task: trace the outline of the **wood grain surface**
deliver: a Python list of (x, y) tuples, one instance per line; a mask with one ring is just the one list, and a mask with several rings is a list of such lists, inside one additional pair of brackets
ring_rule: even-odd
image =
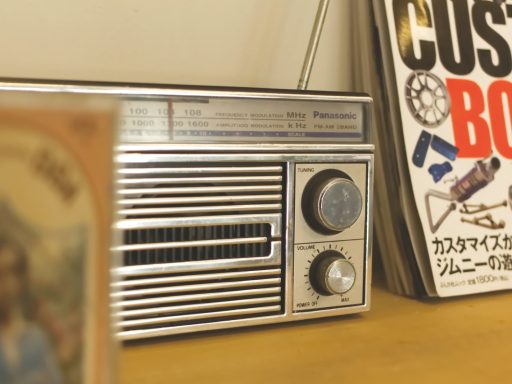
[(123, 346), (120, 360), (122, 384), (169, 383), (429, 383), (512, 383), (512, 293), (497, 293), (445, 300), (422, 301), (400, 297), (378, 287), (373, 287), (372, 311), (362, 314), (317, 321), (257, 327), (168, 338)]

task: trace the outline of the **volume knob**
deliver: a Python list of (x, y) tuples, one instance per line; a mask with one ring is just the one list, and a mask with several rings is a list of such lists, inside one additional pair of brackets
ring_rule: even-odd
[(312, 178), (305, 187), (302, 199), (302, 208), (305, 219), (311, 228), (320, 233), (325, 234), (335, 234), (343, 231), (353, 225), (360, 215), (362, 208), (362, 198), (361, 193), (356, 185), (347, 175), (340, 171), (334, 170), (327, 170), (319, 173)]
[(309, 276), (311, 284), (318, 293), (325, 296), (332, 295), (339, 295), (348, 292), (354, 285), (356, 278), (356, 272), (352, 263), (345, 259), (343, 255), (336, 251), (329, 250), (321, 253), (316, 257), (311, 266)]

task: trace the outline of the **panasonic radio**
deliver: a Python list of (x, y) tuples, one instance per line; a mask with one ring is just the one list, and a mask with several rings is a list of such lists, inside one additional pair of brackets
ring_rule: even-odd
[(369, 139), (371, 120), (371, 98), (362, 94), (304, 91), (179, 87), (83, 83), (79, 84), (15, 83), (3, 82), (0, 89), (106, 95), (119, 101), (120, 109), (118, 142), (114, 149), (115, 171), (113, 183), (115, 196), (112, 255), (117, 262), (111, 296), (118, 336), (124, 340), (349, 314), (368, 310), (370, 297), (373, 146)]

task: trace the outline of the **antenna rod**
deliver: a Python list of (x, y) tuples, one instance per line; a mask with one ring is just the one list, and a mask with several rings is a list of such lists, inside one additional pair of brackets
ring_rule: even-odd
[(327, 10), (329, 4), (329, 0), (320, 0), (319, 3), (318, 8), (313, 27), (311, 33), (309, 43), (304, 61), (300, 79), (298, 85), (298, 90), (306, 90), (308, 84), (316, 53), (320, 37), (324, 23)]

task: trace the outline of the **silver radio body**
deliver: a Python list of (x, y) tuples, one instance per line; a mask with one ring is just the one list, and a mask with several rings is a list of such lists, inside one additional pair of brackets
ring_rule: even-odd
[[(122, 234), (123, 244), (117, 247), (124, 264), (116, 271), (120, 279), (117, 299), (119, 335), (126, 339), (307, 319), (361, 312), (369, 309), (373, 152), (373, 147), (368, 141), (371, 99), (367, 96), (325, 93), (206, 89), (163, 89), (142, 91), (138, 95), (154, 99), (133, 99), (124, 105), (122, 123), (124, 128), (117, 154), (119, 219), (115, 226)], [(158, 121), (144, 116), (160, 116), (166, 107), (169, 120), (161, 134), (147, 134)]]
[(113, 226), (117, 240), (111, 254), (118, 259), (112, 293), (112, 305), (119, 336), (126, 340), (183, 333), (342, 315), (369, 310), (370, 300), (372, 183), (373, 177), (373, 146), (369, 142), (371, 99), (365, 95), (317, 92), (242, 90), (238, 89), (102, 85), (37, 85), (38, 90), (108, 94), (122, 102), (118, 145), (115, 149), (115, 211), (117, 216)]

